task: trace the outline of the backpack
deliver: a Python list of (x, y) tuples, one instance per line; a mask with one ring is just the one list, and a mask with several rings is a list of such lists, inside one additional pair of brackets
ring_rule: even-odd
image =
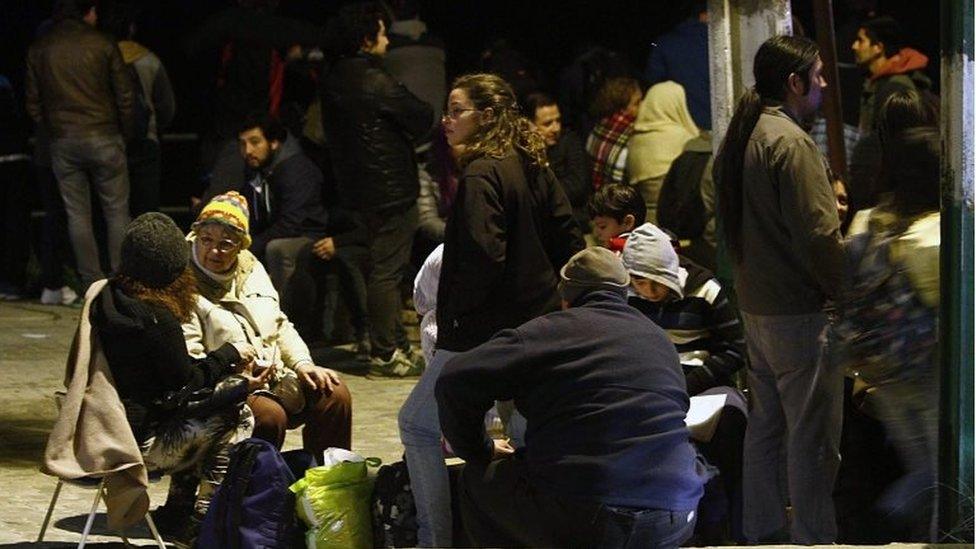
[(302, 533), (295, 516), (295, 497), (288, 487), (296, 481), (295, 475), (284, 457), (272, 444), (258, 438), (249, 438), (234, 446), (231, 451), (229, 465), (224, 479), (214, 495), (202, 524), (197, 541), (197, 547), (204, 548), (217, 547), (229, 549), (256, 549), (290, 547), (301, 543)]
[(673, 163), (663, 181), (657, 205), (658, 226), (675, 234), (679, 239), (692, 240), (702, 237), (708, 222), (701, 193), (701, 179), (712, 153), (695, 151), (684, 151)]
[(416, 510), (407, 467), (404, 461), (382, 466), (377, 472), (372, 499), (373, 527), (373, 539), (375, 547), (415, 547), (417, 543), (417, 533)]
[(851, 355), (851, 365), (866, 382), (873, 384), (911, 379), (930, 374), (934, 364), (937, 341), (937, 312), (920, 301), (902, 266), (890, 259), (890, 245), (898, 237), (889, 233), (876, 234), (868, 232), (854, 236), (849, 242), (848, 249), (852, 277), (849, 288), (837, 303), (837, 321), (834, 328), (841, 341), (847, 345)]
[(134, 99), (133, 103), (132, 124), (132, 134), (129, 140), (142, 140), (147, 138), (149, 133), (150, 124), (153, 114), (153, 108), (145, 93), (139, 74), (133, 63), (127, 63), (126, 68), (133, 90)]

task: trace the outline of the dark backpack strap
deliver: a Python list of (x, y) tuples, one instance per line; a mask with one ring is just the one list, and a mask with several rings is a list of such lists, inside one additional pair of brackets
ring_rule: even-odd
[[(254, 464), (257, 454), (260, 449), (260, 445), (245, 441), (241, 443), (236, 450), (225, 479), (232, 481), (233, 485), (226, 485), (225, 489), (231, 489), (224, 499), (218, 519), (221, 547), (226, 547), (232, 549), (239, 549), (240, 545), (239, 529), (244, 498), (249, 485)], [(229, 531), (231, 535), (231, 540), (226, 539)]]

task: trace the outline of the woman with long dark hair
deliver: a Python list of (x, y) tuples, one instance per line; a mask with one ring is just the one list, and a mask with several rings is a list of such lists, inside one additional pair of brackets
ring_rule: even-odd
[[(750, 543), (777, 540), (786, 530), (795, 544), (832, 543), (836, 536), (832, 490), (839, 464), (843, 377), (840, 369), (828, 363), (823, 343), (828, 323), (823, 310), (826, 300), (839, 292), (844, 280), (844, 261), (836, 203), (822, 154), (801, 125), (818, 111), (825, 82), (821, 74), (823, 66), (816, 43), (802, 38), (779, 36), (767, 40), (755, 55), (754, 74), (756, 84), (741, 97), (714, 166), (722, 232), (731, 260), (750, 358), (748, 380), (753, 404), (746, 433), (744, 453), (744, 534)], [(780, 472), (787, 470), (787, 487), (781, 487)], [(792, 505), (792, 525), (787, 520), (787, 501)]]
[[(449, 546), (451, 542), (451, 512), (447, 470), (444, 465), (434, 386), (443, 365), (454, 354), (482, 344), (501, 328), (512, 328), (559, 307), (557, 271), (574, 252), (582, 248), (582, 239), (568, 200), (548, 166), (543, 139), (520, 114), (513, 90), (504, 80), (492, 74), (475, 74), (459, 77), (452, 86), (443, 122), (448, 143), (459, 151), (457, 159), (462, 171), (452, 212), (448, 220), (437, 299), (438, 332), (435, 355), (399, 413), (399, 424), (417, 507), (419, 546)], [(512, 452), (507, 444), (496, 443), (498, 453)]]

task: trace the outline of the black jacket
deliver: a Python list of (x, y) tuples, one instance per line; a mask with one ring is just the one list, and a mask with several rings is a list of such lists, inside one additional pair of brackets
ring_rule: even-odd
[(193, 359), (188, 355), (180, 322), (172, 313), (160, 306), (130, 297), (110, 282), (99, 294), (92, 305), (90, 319), (102, 345), (116, 388), (137, 441), (142, 441), (151, 436), (154, 425), (166, 419), (166, 415), (157, 402), (168, 393), (187, 388), (193, 390), (212, 387), (219, 381), (232, 373), (232, 365), (240, 359), (237, 349), (228, 342), (202, 359)]
[(420, 190), (413, 146), (428, 132), (432, 118), (431, 107), (416, 97), (384, 70), (380, 58), (365, 53), (337, 60), (325, 76), (321, 99), (324, 131), (334, 170), (341, 202), (347, 208), (358, 211), (395, 212), (405, 210), (415, 203)]
[(445, 231), (445, 246), (437, 300), (438, 336), (437, 347), (453, 351), (465, 351), (486, 341), (500, 329), (515, 327), (535, 317), (557, 309), (560, 302), (556, 289), (559, 270), (572, 255), (583, 247), (583, 241), (566, 195), (550, 170), (525, 163), (520, 155), (512, 153), (501, 159), (482, 157), (471, 162), (463, 172), (454, 206)]
[(274, 239), (304, 236), (319, 238), (327, 234), (328, 216), (321, 197), (323, 177), (317, 166), (303, 154), (296, 139), (290, 136), (281, 145), (270, 165), (264, 169), (252, 175), (251, 181), (259, 183), (261, 191), (257, 192), (251, 182), (245, 182), (241, 192), (248, 199), (252, 240), (251, 250), (258, 258), (263, 259), (267, 243)]
[(55, 24), (30, 47), (27, 58), (26, 85), (26, 103), (28, 113), (36, 124), (43, 125), (52, 138), (120, 135), (130, 136), (133, 130), (135, 95), (130, 77), (116, 42), (82, 21), (69, 19)]
[(529, 484), (540, 491), (620, 506), (693, 511), (702, 493), (702, 480), (684, 420), (690, 404), (676, 351), (663, 332), (639, 312), (626, 304), (623, 295), (610, 291), (595, 291), (580, 298), (574, 307), (542, 316), (512, 330), (502, 331), (485, 344), (452, 358), (445, 364), (435, 389), (442, 431), (458, 455), (473, 467), (484, 467), (490, 459), (492, 444), (484, 429), (484, 413), (498, 400), (512, 399), (527, 421), (526, 446), (514, 458), (524, 460)]
[(556, 144), (546, 149), (551, 169), (562, 186), (571, 204), (578, 222), (583, 226), (588, 225), (589, 221), (586, 206), (589, 199), (593, 192), (591, 173), (591, 160), (578, 136), (571, 130), (564, 130)]

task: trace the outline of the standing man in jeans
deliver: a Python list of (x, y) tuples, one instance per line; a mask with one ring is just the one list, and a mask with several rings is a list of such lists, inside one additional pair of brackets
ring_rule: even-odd
[(414, 146), (431, 130), (432, 108), (412, 94), (383, 68), (382, 58), (388, 45), (386, 14), (377, 3), (360, 3), (347, 6), (341, 10), (329, 35), (335, 37), (335, 58), (325, 75), (322, 96), (323, 126), (336, 177), (340, 201), (345, 208), (362, 214), (368, 229), (371, 268), (367, 280), (367, 296), (371, 329), (371, 368), (375, 375), (419, 375), (421, 356), (412, 352), (400, 320), (402, 301), (399, 288), (404, 269), (409, 260), (412, 241), (418, 222), (417, 200), (419, 185)]
[(118, 267), (121, 242), (129, 219), (129, 187), (124, 140), (132, 132), (134, 92), (118, 46), (107, 36), (96, 30), (97, 14), (94, 0), (76, 0), (72, 10), (69, 2), (61, 2), (57, 10), (54, 26), (34, 43), (28, 52), (26, 78), (26, 101), (28, 113), (37, 125), (43, 125), (49, 136), (52, 167), (64, 200), (68, 221), (68, 230), (84, 288), (104, 276), (93, 231), (90, 198), (92, 187), (98, 195), (108, 229), (108, 254), (113, 272)]
[[(840, 293), (844, 280), (844, 256), (834, 195), (823, 157), (802, 124), (817, 112), (826, 83), (821, 73), (823, 66), (816, 43), (802, 38), (779, 36), (767, 40), (756, 53), (754, 67), (755, 85), (740, 98), (715, 164), (715, 186), (719, 191), (720, 218), (732, 265), (750, 360), (747, 379), (751, 394), (751, 411), (745, 437), (743, 458), (744, 532), (749, 544), (788, 540), (798, 544), (830, 544), (837, 534), (832, 492), (839, 465), (839, 446), (842, 422), (843, 371), (830, 361), (825, 348), (828, 325), (823, 309), (827, 299)], [(786, 504), (792, 505), (792, 525), (787, 522)], [(785, 466), (787, 486), (782, 486), (781, 473)]]

